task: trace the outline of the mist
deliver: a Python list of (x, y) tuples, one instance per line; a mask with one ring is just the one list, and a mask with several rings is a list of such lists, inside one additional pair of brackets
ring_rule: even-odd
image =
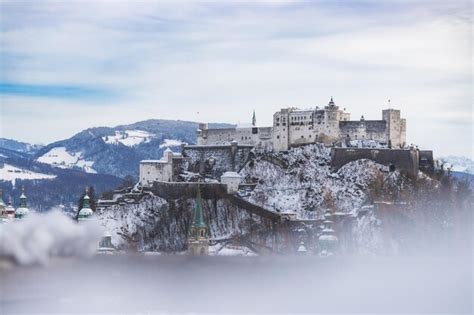
[(52, 257), (88, 257), (95, 253), (97, 247), (97, 243), (103, 233), (103, 229), (97, 221), (93, 220), (81, 225), (78, 224), (69, 217), (58, 211), (51, 211), (45, 214), (31, 213), (26, 220), (12, 222), (8, 224), (3, 224), (0, 228), (0, 261), (3, 259), (21, 265), (47, 264)]
[(312, 254), (302, 255), (277, 255), (250, 257), (187, 256), (183, 253), (166, 255), (162, 254), (129, 253), (90, 256), (100, 235), (95, 228), (80, 226), (58, 212), (42, 216), (32, 216), (27, 220), (2, 226), (1, 234), (0, 260), (13, 260), (17, 264), (8, 268), (0, 267), (0, 302), (2, 314), (21, 313), (42, 313), (53, 314), (76, 313), (135, 313), (157, 314), (180, 313), (432, 313), (472, 313), (472, 234), (470, 229), (460, 229), (440, 242), (427, 243), (421, 232), (411, 236), (415, 250), (403, 254), (387, 255), (336, 255), (325, 258)]

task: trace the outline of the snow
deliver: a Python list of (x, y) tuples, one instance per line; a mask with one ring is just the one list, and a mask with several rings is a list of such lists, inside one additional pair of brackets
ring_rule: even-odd
[(210, 254), (212, 254), (218, 256), (257, 256), (255, 253), (246, 247), (240, 246), (233, 246), (229, 245), (222, 247), (220, 246), (222, 245), (216, 245), (214, 246), (210, 246), (209, 249)]
[(221, 177), (232, 178), (241, 178), (241, 176), (236, 172), (235, 172), (227, 171), (229, 172), (225, 172)]
[(150, 141), (153, 135), (147, 131), (139, 130), (128, 130), (122, 131), (116, 130), (115, 135), (102, 137), (102, 139), (105, 143), (110, 144), (116, 145), (121, 144), (131, 147), (135, 146), (141, 143), (146, 143)]
[(8, 164), (3, 164), (3, 166), (0, 170), (0, 181), (11, 181), (14, 186), (17, 179), (24, 180), (48, 179), (53, 179), (57, 177), (55, 175), (51, 175), (40, 173), (34, 172), (24, 169), (19, 168)]
[(247, 199), (251, 202), (280, 213), (295, 212), (299, 219), (316, 219), (324, 213), (325, 203), (324, 197), (331, 199), (335, 207), (345, 213), (350, 213), (353, 209), (362, 207), (367, 199), (367, 189), (375, 175), (388, 168), (369, 160), (360, 160), (348, 163), (335, 173), (332, 172), (330, 165), (330, 149), (320, 144), (315, 144), (292, 149), (287, 153), (274, 153), (273, 157), (286, 161), (290, 167), (285, 169), (266, 160), (262, 159), (256, 161), (253, 166), (247, 165), (239, 174), (244, 178), (256, 178), (258, 183), (255, 189)]
[(92, 167), (95, 161), (87, 161), (83, 159), (83, 154), (80, 152), (68, 152), (65, 147), (55, 147), (37, 159), (37, 162), (43, 163), (51, 165), (55, 167), (67, 169), (77, 167), (83, 170), (88, 173), (97, 173)]
[(439, 158), (439, 161), (444, 164), (443, 166), (447, 171), (448, 167), (452, 171), (465, 173), (472, 174), (474, 175), (474, 161), (466, 157), (460, 156), (449, 156), (445, 157)]
[(186, 143), (179, 140), (173, 139), (164, 139), (164, 142), (159, 146), (160, 148), (169, 147), (174, 147), (182, 145), (180, 144), (184, 144)]

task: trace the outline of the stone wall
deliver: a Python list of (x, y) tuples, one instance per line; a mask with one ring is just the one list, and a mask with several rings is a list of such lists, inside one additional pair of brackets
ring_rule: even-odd
[(201, 190), (201, 194), (203, 199), (217, 199), (224, 198), (227, 193), (227, 187), (225, 184), (217, 183), (208, 183), (186, 182), (177, 182), (173, 183), (156, 181), (154, 182), (152, 187), (147, 189), (156, 195), (164, 199), (169, 200), (183, 198), (196, 198), (199, 186)]
[(238, 145), (235, 143), (231, 145), (207, 146), (187, 146), (183, 147), (182, 154), (185, 157), (189, 158), (189, 171), (218, 178), (226, 171), (232, 171), (239, 172), (249, 160), (251, 156), (252, 146), (248, 145)]
[(427, 174), (434, 174), (434, 162), (433, 153), (432, 151), (422, 150), (423, 151), (419, 151), (419, 166), (420, 170)]
[(272, 136), (273, 132), (272, 127), (250, 127), (246, 128), (237, 128), (215, 129), (199, 129), (197, 135), (197, 145), (230, 145), (234, 141), (242, 145), (250, 145), (262, 150), (272, 150)]
[(341, 139), (356, 140), (363, 140), (367, 139), (374, 140), (384, 143), (388, 142), (387, 141), (386, 134), (387, 125), (384, 120), (362, 120), (358, 121), (340, 121), (339, 123), (340, 135)]
[(333, 148), (331, 151), (331, 166), (336, 170), (349, 162), (361, 159), (369, 159), (386, 166), (393, 165), (399, 170), (404, 172), (411, 176), (416, 176), (419, 169), (419, 151), (415, 150), (391, 149), (369, 149), (347, 148)]

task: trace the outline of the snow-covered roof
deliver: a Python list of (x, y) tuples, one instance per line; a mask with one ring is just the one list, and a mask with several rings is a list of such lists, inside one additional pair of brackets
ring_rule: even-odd
[(239, 123), (236, 127), (237, 129), (250, 128), (257, 127), (255, 126), (254, 126), (250, 123)]
[(161, 160), (143, 160), (139, 162), (141, 163), (168, 163), (167, 161), (163, 160), (159, 159)]
[(91, 216), (93, 213), (92, 209), (90, 208), (82, 208), (79, 213), (80, 216)]
[(29, 209), (27, 208), (19, 207), (21, 208), (17, 208), (15, 212), (15, 214), (20, 215), (27, 215), (29, 213)]
[(229, 172), (225, 172), (221, 177), (236, 178), (241, 178), (241, 174), (240, 176), (237, 172), (227, 171)]
[(165, 153), (167, 153), (171, 152), (172, 154), (173, 151), (168, 147), (164, 152)]

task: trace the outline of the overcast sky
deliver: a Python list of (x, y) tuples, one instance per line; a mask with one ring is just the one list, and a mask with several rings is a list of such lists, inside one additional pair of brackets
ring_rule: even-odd
[(381, 110), (388, 106), (387, 100), (407, 118), (407, 142), (434, 149), (436, 155), (454, 154), (472, 156), (472, 14), (471, 1), (310, 1), (225, 2), (83, 1), (0, 1), (0, 58), (1, 136), (36, 143), (47, 143), (69, 137), (85, 128), (96, 126), (111, 126), (153, 118), (236, 123), (249, 122), (255, 108), (259, 125), (271, 125), (272, 113), (283, 107), (293, 106), (304, 108), (326, 105), (332, 95), (338, 106), (347, 108), (354, 118), (381, 119)]

